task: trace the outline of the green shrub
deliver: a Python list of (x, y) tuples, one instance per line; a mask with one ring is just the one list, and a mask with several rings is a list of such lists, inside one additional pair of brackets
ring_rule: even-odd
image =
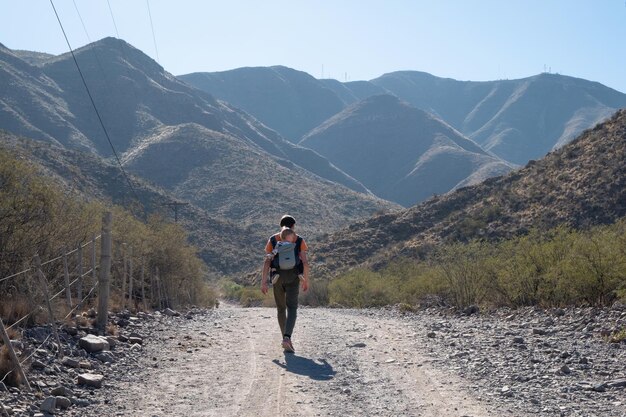
[[(168, 222), (162, 216), (150, 215), (146, 220), (143, 210), (136, 210), (142, 217), (135, 216), (129, 209), (94, 201), (85, 201), (82, 196), (61, 187), (49, 177), (41, 174), (31, 164), (14, 156), (0, 147), (0, 250), (0, 278), (30, 267), (34, 255), (38, 254), (42, 261), (58, 257), (64, 248), (72, 249), (91, 240), (92, 236), (100, 233), (103, 210), (111, 211), (113, 215), (112, 245), (113, 249), (111, 281), (112, 295), (121, 294), (124, 251), (130, 260), (130, 252), (125, 248), (132, 248), (132, 260), (134, 264), (135, 297), (140, 297), (139, 270), (143, 267), (147, 294), (160, 292), (163, 296), (160, 304), (156, 298), (150, 301), (153, 307), (162, 304), (172, 307), (187, 305), (215, 305), (215, 292), (207, 287), (205, 266), (197, 254), (197, 249), (189, 244), (186, 232), (180, 225)], [(15, 297), (26, 296), (31, 304), (29, 310), (43, 301), (31, 276), (26, 276), (0, 283), (0, 294), (11, 294)], [(52, 288), (64, 287), (62, 262), (52, 262), (42, 268)], [(159, 271), (160, 291), (149, 289), (157, 267)], [(83, 252), (84, 264), (88, 265), (88, 254)], [(76, 262), (73, 256), (70, 262)]]
[(532, 230), (526, 235), (499, 242), (474, 241), (444, 245), (429, 256), (426, 261), (395, 261), (382, 270), (376, 272), (365, 269), (357, 269), (342, 275), (328, 285), (328, 299), (331, 304), (353, 307), (367, 307), (402, 303), (416, 305), (434, 298), (461, 308), (474, 304), (485, 304), (491, 306), (513, 306), (540, 305), (544, 307), (574, 305), (609, 305), (617, 299), (626, 300), (626, 220), (622, 219), (613, 225), (597, 227), (581, 232), (561, 226), (548, 231)]
[(382, 306), (394, 303), (395, 300), (392, 293), (394, 284), (383, 278), (382, 274), (364, 269), (355, 269), (335, 279), (330, 283), (328, 288), (329, 294), (329, 302), (332, 304), (338, 304), (343, 306), (361, 308)]
[(221, 296), (228, 300), (234, 301), (238, 301), (241, 299), (242, 291), (244, 287), (241, 285), (234, 282), (230, 280), (223, 280), (220, 284)]
[(444, 297), (447, 292), (445, 285), (438, 271), (429, 264), (423, 262), (397, 261), (391, 264), (381, 272), (387, 282), (396, 283), (398, 290), (393, 292), (395, 303), (403, 303), (411, 305), (419, 305), (425, 299), (435, 295), (439, 297)]
[(242, 287), (239, 301), (242, 307), (256, 307), (264, 305), (265, 300), (269, 296), (264, 295), (258, 287), (254, 286), (255, 287)]
[(308, 291), (304, 292), (300, 289), (299, 298), (299, 304), (304, 305), (315, 307), (327, 305), (329, 302), (329, 285), (328, 281), (320, 279), (310, 278), (309, 281), (309, 287)]
[(446, 246), (439, 250), (435, 256), (436, 267), (435, 272), (435, 277), (439, 276), (440, 281), (445, 282), (445, 288), (453, 305), (463, 308), (470, 305), (481, 303), (485, 296), (493, 275), (492, 267), (488, 261), (492, 247), (488, 244), (476, 240), (467, 244), (458, 243)]

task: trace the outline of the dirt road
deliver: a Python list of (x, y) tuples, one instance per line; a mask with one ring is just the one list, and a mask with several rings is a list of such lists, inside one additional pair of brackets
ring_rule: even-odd
[(264, 308), (245, 309), (227, 306), (191, 320), (180, 320), (177, 328), (162, 328), (148, 339), (144, 348), (146, 352), (137, 369), (114, 384), (109, 402), (96, 407), (99, 416), (353, 416), (361, 415), (396, 416), (507, 416), (507, 412), (491, 409), (464, 390), (462, 381), (432, 365), (423, 345), (425, 334), (416, 334), (415, 328), (389, 318), (333, 309), (300, 309), (294, 337), (295, 354), (285, 354), (279, 346), (280, 338), (274, 309)]

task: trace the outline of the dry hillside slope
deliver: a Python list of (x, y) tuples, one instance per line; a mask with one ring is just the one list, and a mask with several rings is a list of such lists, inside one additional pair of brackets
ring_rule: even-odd
[(436, 197), (404, 211), (379, 216), (357, 223), (319, 242), (315, 248), (315, 263), (332, 272), (351, 265), (380, 262), (393, 256), (417, 255), (430, 245), (445, 241), (464, 241), (475, 238), (495, 239), (523, 233), (532, 228), (547, 229), (562, 224), (582, 228), (593, 225), (610, 223), (626, 215), (626, 110), (620, 110), (610, 120), (584, 132), (575, 141), (537, 161), (532, 161), (524, 168), (504, 176), (490, 179), (481, 184), (460, 189), (447, 195)]
[[(278, 219), (285, 213), (290, 213), (300, 220), (300, 231), (308, 235), (315, 235), (341, 227), (355, 219), (369, 217), (373, 212), (398, 208), (394, 204), (349, 189), (316, 176), (287, 160), (271, 158), (268, 154), (229, 135), (207, 129), (197, 124), (185, 124), (172, 127), (164, 127), (155, 135), (147, 138), (125, 157), (125, 164), (132, 172), (161, 186), (180, 198), (189, 201), (217, 216), (222, 217), (257, 232), (269, 235), (277, 226)], [(258, 247), (262, 248), (262, 242), (258, 242)]]
[(469, 179), (474, 173), (482, 169), (487, 173), (500, 174), (510, 171), (511, 166), (482, 150), (479, 146), (439, 119), (402, 101), (391, 95), (377, 95), (358, 102), (347, 108), (304, 136), (301, 145), (312, 149), (329, 159), (332, 163), (358, 180), (380, 197), (408, 206), (424, 200), (435, 194), (443, 194)]
[[(28, 160), (44, 175), (51, 178), (75, 198), (108, 202), (127, 207), (132, 207), (137, 214), (142, 214), (119, 168), (92, 154), (67, 149), (39, 141), (30, 140), (0, 131), (0, 147), (6, 148), (17, 157)], [(229, 222), (192, 204), (181, 209), (179, 220), (188, 232), (192, 243), (199, 248), (199, 254), (207, 265), (209, 272), (216, 276), (248, 270), (258, 265), (260, 259), (254, 251), (265, 238), (265, 234), (256, 235), (251, 231), (234, 222)], [(140, 178), (131, 175), (130, 178), (137, 195), (143, 204), (147, 215), (158, 213), (172, 220), (173, 214), (166, 205), (179, 200), (170, 193), (150, 185)], [(250, 238), (237, 243), (231, 240), (222, 241), (219, 247), (215, 245), (215, 241), (221, 241), (223, 236), (239, 236), (245, 235)]]

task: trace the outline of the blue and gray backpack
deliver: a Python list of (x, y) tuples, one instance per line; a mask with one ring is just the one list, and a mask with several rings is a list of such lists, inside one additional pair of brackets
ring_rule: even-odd
[(271, 264), (271, 268), (276, 270), (276, 271), (297, 269), (298, 274), (303, 274), (303, 264), (300, 258), (300, 250), (302, 242), (302, 238), (298, 236), (295, 243), (279, 241), (278, 242), (274, 234), (270, 239), (272, 247), (276, 252)]

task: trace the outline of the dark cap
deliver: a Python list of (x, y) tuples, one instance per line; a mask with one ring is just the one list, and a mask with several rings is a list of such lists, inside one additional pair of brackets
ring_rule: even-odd
[(286, 227), (290, 228), (294, 226), (296, 222), (294, 218), (292, 216), (288, 215), (285, 215), (281, 218), (279, 226), (282, 227)]

